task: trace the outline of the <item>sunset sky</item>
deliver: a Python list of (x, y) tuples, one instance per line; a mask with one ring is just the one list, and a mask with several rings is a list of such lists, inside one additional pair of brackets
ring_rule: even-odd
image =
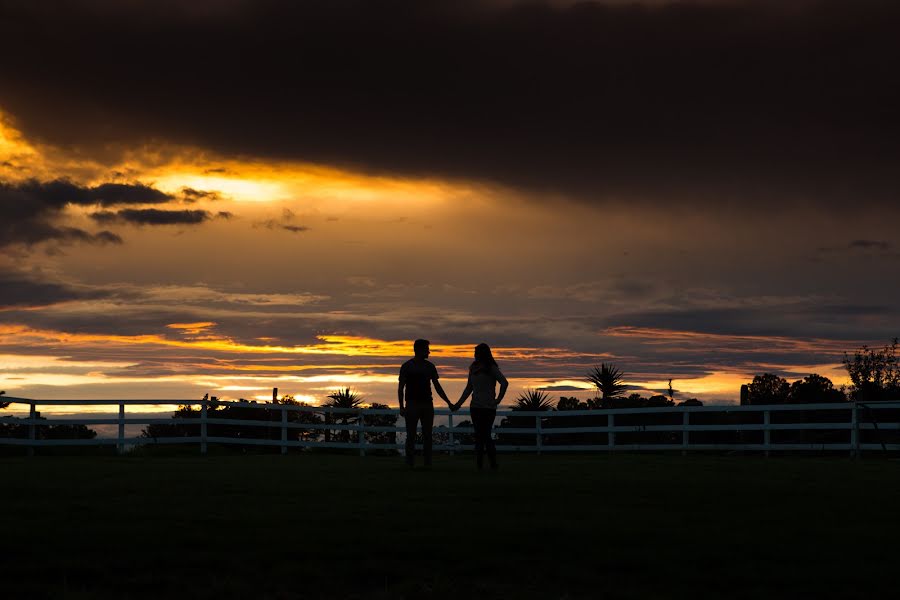
[(740, 384), (765, 371), (796, 379), (815, 371), (844, 384), (841, 357), (863, 344), (881, 345), (900, 334), (900, 35), (900, 4), (889, 0), (703, 1), (338, 0), (299, 2), (260, 0), (90, 0), (53, 3), (0, 0), (0, 391), (31, 398), (269, 398), (273, 387), (315, 403), (337, 387), (353, 387), (371, 401), (396, 404), (396, 377), (416, 337), (428, 338), (450, 398), (459, 397), (474, 344), (488, 342), (511, 383), (511, 398), (529, 386), (586, 397), (585, 372), (602, 362), (618, 364), (637, 391), (665, 389), (670, 377), (679, 397), (736, 403)]

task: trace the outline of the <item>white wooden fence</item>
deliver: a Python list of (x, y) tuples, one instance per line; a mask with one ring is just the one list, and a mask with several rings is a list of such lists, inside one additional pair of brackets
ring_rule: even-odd
[[(846, 451), (855, 456), (865, 450), (900, 451), (900, 440), (900, 402), (854, 403), (749, 406), (717, 405), (711, 406), (529, 412), (498, 409), (494, 432), (500, 451), (554, 452), (589, 451), (714, 451), (731, 450), (768, 452), (801, 451)], [(81, 446), (114, 445), (123, 453), (129, 446), (149, 444), (199, 444), (199, 451), (205, 455), (209, 444), (276, 446), (285, 454), (289, 448), (330, 448), (357, 449), (360, 455), (376, 450), (403, 449), (404, 443), (372, 443), (365, 434), (406, 432), (401, 419), (396, 426), (367, 425), (365, 416), (400, 414), (398, 409), (348, 409), (264, 403), (215, 401), (217, 407), (261, 409), (273, 416), (268, 420), (219, 418), (209, 409), (213, 400), (41, 400), (1, 397), (1, 401), (30, 407), (28, 418), (0, 418), (0, 424), (26, 425), (28, 438), (0, 437), (0, 445), (25, 446), (32, 455), (35, 448), (54, 446)], [(447, 417), (447, 426), (434, 428), (442, 439), (433, 449), (452, 453), (473, 448), (470, 444), (460, 444), (460, 436), (472, 436), (472, 428), (457, 426), (468, 410), (435, 409), (435, 415)], [(118, 436), (87, 439), (39, 439), (39, 428), (54, 425), (117, 425)], [(39, 418), (38, 407), (67, 405), (119, 407), (117, 418), (96, 416)], [(126, 416), (126, 408), (164, 405), (200, 406), (199, 416), (192, 418)], [(198, 434), (163, 437), (125, 437), (126, 426), (151, 425), (192, 425)], [(209, 425), (257, 427), (270, 433), (268, 438), (208, 436)], [(288, 439), (291, 430), (320, 431), (349, 431), (346, 441)], [(290, 420), (291, 412), (309, 412), (328, 416), (328, 421), (335, 421), (334, 416), (346, 415), (356, 423), (303, 423)], [(513, 417), (516, 425), (528, 422), (529, 426), (496, 426), (502, 419)], [(778, 441), (785, 432), (795, 432), (801, 440)], [(558, 443), (565, 437), (587, 438), (570, 443)], [(659, 433), (650, 441), (634, 438)], [(567, 426), (578, 418), (591, 422)], [(281, 433), (273, 440), (271, 431)], [(660, 419), (671, 423), (654, 423)]]

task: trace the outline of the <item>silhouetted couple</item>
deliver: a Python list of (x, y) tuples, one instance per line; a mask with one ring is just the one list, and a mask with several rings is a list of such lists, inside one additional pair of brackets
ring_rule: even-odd
[[(430, 353), (429, 340), (419, 339), (414, 342), (414, 357), (402, 365), (399, 376), (398, 398), (401, 414), (406, 420), (406, 462), (411, 468), (414, 464), (417, 423), (421, 423), (423, 439), (423, 459), (426, 467), (431, 466), (432, 452), (432, 434), (434, 415), (432, 387), (453, 411), (458, 410), (471, 394), (472, 398), (470, 411), (474, 428), (476, 461), (479, 469), (483, 468), (484, 456), (486, 452), (491, 468), (497, 469), (496, 449), (491, 435), (497, 407), (502, 400), (508, 387), (508, 382), (501, 372), (488, 345), (483, 343), (475, 347), (474, 360), (469, 369), (467, 384), (460, 398), (455, 404), (451, 403), (441, 385), (436, 367), (428, 359)], [(500, 383), (499, 396), (496, 392), (496, 383)]]

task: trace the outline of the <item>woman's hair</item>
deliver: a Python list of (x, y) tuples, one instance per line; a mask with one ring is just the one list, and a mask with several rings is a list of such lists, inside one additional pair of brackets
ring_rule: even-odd
[(497, 363), (493, 357), (491, 349), (486, 343), (480, 343), (475, 348), (474, 354), (475, 359), (470, 367), (470, 371), (473, 372), (483, 369), (490, 371), (492, 367), (497, 365)]

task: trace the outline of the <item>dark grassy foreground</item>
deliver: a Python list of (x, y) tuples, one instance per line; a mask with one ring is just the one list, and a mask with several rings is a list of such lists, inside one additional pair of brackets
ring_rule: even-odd
[(319, 455), (259, 456), (3, 458), (3, 594), (10, 598), (274, 597), (442, 598), (447, 597), (572, 598), (702, 598), (894, 597), (900, 583), (900, 463), (881, 460), (674, 456), (505, 456), (500, 473), (475, 473), (468, 457), (440, 457), (432, 471), (408, 471), (394, 458)]

